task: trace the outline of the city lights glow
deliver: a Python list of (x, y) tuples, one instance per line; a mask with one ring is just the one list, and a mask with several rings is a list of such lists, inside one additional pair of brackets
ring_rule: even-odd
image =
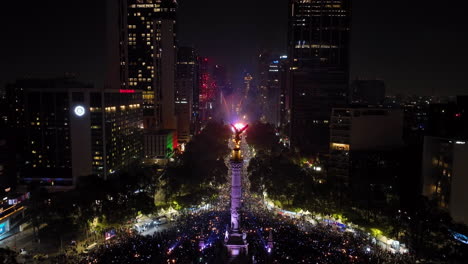
[(458, 241), (463, 243), (464, 244), (468, 244), (468, 236), (462, 234), (457, 232), (451, 231), (454, 238), (455, 239)]
[(235, 122), (234, 127), (239, 130), (243, 129), (246, 125), (242, 123), (238, 122), (240, 123), (236, 123)]
[(133, 89), (120, 89), (119, 92), (122, 93), (135, 93), (135, 90)]
[(80, 117), (84, 115), (85, 113), (85, 108), (83, 106), (79, 105), (75, 107), (74, 110), (75, 115)]

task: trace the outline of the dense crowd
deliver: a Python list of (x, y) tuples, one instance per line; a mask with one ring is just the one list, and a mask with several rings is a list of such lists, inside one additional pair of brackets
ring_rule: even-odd
[[(166, 231), (156, 232), (152, 235), (143, 236), (135, 232), (119, 232), (117, 236), (92, 250), (89, 254), (84, 254), (71, 256), (63, 263), (79, 263), (83, 264), (94, 263), (186, 263), (223, 263), (224, 259), (215, 259), (227, 256), (227, 252), (221, 252), (223, 249), (221, 241), (222, 236), (221, 229), (227, 216), (226, 213), (218, 212), (214, 212), (195, 213), (183, 215), (177, 221), (175, 227), (171, 228)], [(202, 251), (200, 248), (200, 240), (207, 244)]]
[[(243, 226), (248, 229), (250, 233), (261, 234), (256, 236), (252, 235), (248, 236), (251, 242), (249, 244), (255, 251), (262, 254), (256, 254), (257, 263), (332, 263), (336, 264), (343, 263), (414, 263), (415, 261), (410, 254), (394, 254), (384, 250), (373, 244), (371, 238), (364, 233), (358, 232), (344, 232), (332, 225), (324, 223), (313, 225), (308, 222), (298, 219), (292, 219), (288, 217), (280, 215), (274, 215), (269, 211), (263, 210), (257, 210), (256, 212), (248, 214), (247, 221), (244, 221)], [(265, 253), (266, 243), (270, 228), (274, 237), (274, 246), (270, 253)]]
[[(313, 225), (300, 219), (293, 219), (277, 214), (258, 206), (251, 211), (242, 213), (242, 226), (247, 235), (249, 246), (248, 255), (243, 257), (239, 263), (307, 263), (412, 263), (416, 261), (408, 254), (395, 254), (382, 250), (371, 242), (371, 238), (365, 234), (357, 232), (353, 233), (340, 231), (332, 226), (325, 224)], [(228, 210), (211, 210), (211, 211), (187, 213), (179, 217), (173, 227), (161, 232), (156, 232), (152, 235), (142, 236), (135, 232), (119, 232), (117, 236), (94, 249), (88, 254), (73, 254), (58, 261), (60, 263), (78, 263), (82, 264), (103, 263), (227, 263), (229, 259), (228, 251), (223, 245), (226, 230), (230, 215)], [(267, 250), (269, 235), (273, 237), (274, 243), (271, 251)]]

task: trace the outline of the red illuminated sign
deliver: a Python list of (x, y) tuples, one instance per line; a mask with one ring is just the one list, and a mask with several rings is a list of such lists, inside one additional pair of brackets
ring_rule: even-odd
[(120, 89), (120, 93), (135, 93), (135, 90), (133, 89)]

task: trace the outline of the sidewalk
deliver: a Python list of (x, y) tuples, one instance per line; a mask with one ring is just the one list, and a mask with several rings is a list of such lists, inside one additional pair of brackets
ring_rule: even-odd
[[(49, 254), (54, 253), (57, 251), (55, 247), (45, 241), (35, 241), (34, 236), (33, 228), (31, 226), (25, 230), (0, 241), (0, 248), (8, 248), (14, 251), (19, 252), (22, 248), (32, 255), (40, 253), (41, 254)], [(42, 229), (48, 225), (43, 225), (39, 228)]]
[(8, 248), (15, 251), (19, 251), (20, 248), (24, 248), (28, 243), (30, 239), (33, 240), (33, 236), (34, 236), (32, 228), (27, 228), (27, 229), (21, 232), (16, 233), (0, 241), (0, 247), (3, 248)]

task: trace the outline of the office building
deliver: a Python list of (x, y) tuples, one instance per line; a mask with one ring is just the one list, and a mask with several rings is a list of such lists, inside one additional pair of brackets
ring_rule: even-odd
[(292, 146), (300, 150), (305, 154), (310, 154), (314, 155), (328, 152), (329, 132), (329, 120), (332, 107), (344, 106), (347, 102), (349, 75), (349, 43), (350, 21), (350, 0), (319, 1), (309, 0), (290, 0), (289, 5), (288, 56), (290, 69), (289, 78), (289, 90), (291, 103), (290, 108), (290, 133)]
[[(424, 137), (426, 133), (428, 127), (429, 111), (430, 104), (432, 100), (428, 97), (418, 96), (405, 101), (400, 103), (401, 107), (404, 111), (404, 136), (405, 144), (412, 145), (418, 145), (422, 146)], [(392, 101), (387, 103), (388, 107), (398, 107)]]
[(164, 160), (171, 157), (175, 152), (178, 145), (178, 141), (177, 134), (175, 130), (161, 130), (151, 133), (145, 133), (144, 138), (144, 145), (146, 146), (144, 149), (144, 157), (149, 161), (156, 161), (159, 159)]
[(262, 53), (259, 57), (259, 65), (258, 74), (259, 78), (257, 87), (258, 91), (257, 98), (258, 98), (257, 102), (261, 111), (261, 120), (264, 122), (271, 123), (276, 127), (280, 127), (282, 118), (286, 110), (286, 90), (284, 89), (286, 86), (286, 74), (287, 66), (286, 61), (287, 57), (286, 55), (280, 56), (272, 56), (267, 53)]
[(9, 128), (19, 129), (24, 128), (24, 94), (20, 84), (18, 88), (15, 84), (6, 84), (5, 93), (5, 104), (6, 108), (4, 111), (4, 116), (6, 116), (6, 123)]
[(445, 210), (450, 214), (454, 221), (468, 225), (468, 194), (465, 189), (468, 184), (468, 141), (461, 139), (426, 136), (424, 139), (424, 144), (422, 170), (422, 178), (423, 183), (422, 194), (430, 199), (435, 201), (439, 207)]
[(25, 162), (21, 165), (20, 184), (28, 184), (36, 182), (54, 189), (71, 188), (76, 185), (78, 177), (93, 174), (105, 178), (129, 165), (140, 158), (142, 153), (141, 136), (142, 123), (141, 100), (141, 92), (134, 90), (94, 88), (90, 85), (81, 83), (71, 79), (59, 79), (41, 80), (35, 79), (18, 81), (11, 85), (22, 92), (24, 99), (24, 141), (21, 155)]
[(199, 57), (198, 63), (199, 63), (200, 78), (199, 79), (199, 106), (200, 120), (202, 124), (207, 122), (215, 117), (215, 103), (218, 91), (216, 83), (213, 78), (212, 71), (212, 63), (208, 58), (204, 57)]
[(385, 99), (385, 92), (386, 90), (384, 81), (380, 80), (362, 80), (358, 79), (351, 82), (351, 103), (355, 104), (368, 105), (372, 105), (377, 106), (383, 103)]
[(129, 42), (128, 35), (128, 28), (127, 18), (128, 14), (127, 7), (127, 0), (106, 0), (106, 67), (104, 83), (104, 88), (109, 89), (128, 89), (129, 85), (128, 74), (128, 68), (129, 64), (128, 57), (128, 46)]
[(176, 32), (175, 26), (176, 20), (176, 9), (177, 5), (175, 1), (168, 1), (154, 0), (148, 1), (128, 0), (127, 7), (128, 57), (128, 88), (143, 91), (143, 104), (144, 128), (154, 131), (160, 129), (177, 129), (175, 114), (174, 96), (175, 90), (176, 40), (175, 42)]
[[(178, 139), (179, 143), (186, 143), (190, 140), (191, 132), (197, 130), (194, 128), (199, 126), (198, 100), (199, 100), (198, 90), (199, 80), (197, 56), (194, 49), (189, 47), (180, 47), (178, 51), (176, 84), (175, 105), (175, 109), (177, 117)], [(197, 107), (193, 106), (197, 103)]]
[(9, 112), (17, 113), (16, 112), (14, 107), (12, 112), (10, 106), (8, 103), (5, 90), (5, 93), (0, 93), (0, 194), (4, 189), (16, 186), (16, 156), (14, 155), (16, 147), (16, 143), (15, 136), (17, 132), (15, 128), (10, 128), (8, 125), (8, 120)]
[[(142, 142), (155, 142), (147, 139), (171, 131), (170, 135), (174, 133), (177, 139), (177, 122), (175, 101), (176, 69), (177, 54), (176, 43), (176, 14), (177, 2), (173, 0), (118, 0), (116, 1), (108, 1), (108, 17), (109, 32), (108, 36), (109, 46), (109, 66), (106, 83), (106, 87), (128, 90), (141, 91), (143, 100), (142, 105), (144, 134), (142, 138)], [(148, 146), (144, 145), (145, 153), (149, 153), (156, 145)]]
[(17, 147), (15, 137), (15, 129), (7, 127), (5, 120), (0, 120), (0, 193), (7, 188), (16, 188), (16, 180), (17, 165), (15, 152)]
[(289, 61), (287, 55), (281, 55), (280, 58), (279, 72), (278, 76), (280, 81), (279, 89), (280, 88), (280, 95), (279, 102), (280, 100), (279, 111), (279, 130), (281, 134), (283, 139), (289, 143), (290, 129), (290, 95), (289, 90), (290, 86), (289, 79)]
[(465, 96), (458, 96), (454, 101), (445, 103), (429, 104), (427, 131), (427, 135), (449, 138), (456, 137), (463, 137), (468, 135), (468, 104), (463, 100), (467, 100)]
[(352, 177), (350, 174), (351, 163), (353, 162), (353, 153), (365, 151), (376, 151), (401, 148), (403, 144), (403, 112), (399, 109), (373, 108), (334, 108), (332, 112), (330, 127), (330, 154), (328, 170), (330, 176), (334, 178), (339, 184), (348, 185)]
[(168, 128), (174, 129), (176, 125), (173, 102), (176, 54), (175, 42), (176, 32), (175, 27), (177, 2), (166, 0), (150, 0), (146, 1), (136, 0), (108, 0), (107, 5), (107, 27), (108, 63), (105, 87), (115, 89), (131, 89), (143, 91), (144, 104), (145, 127), (153, 130)]
[(273, 56), (268, 52), (264, 52), (259, 55), (258, 61), (257, 78), (257, 98), (258, 106), (260, 109), (260, 121), (265, 122), (269, 121), (267, 117), (268, 113), (268, 100), (269, 72), (269, 67)]

